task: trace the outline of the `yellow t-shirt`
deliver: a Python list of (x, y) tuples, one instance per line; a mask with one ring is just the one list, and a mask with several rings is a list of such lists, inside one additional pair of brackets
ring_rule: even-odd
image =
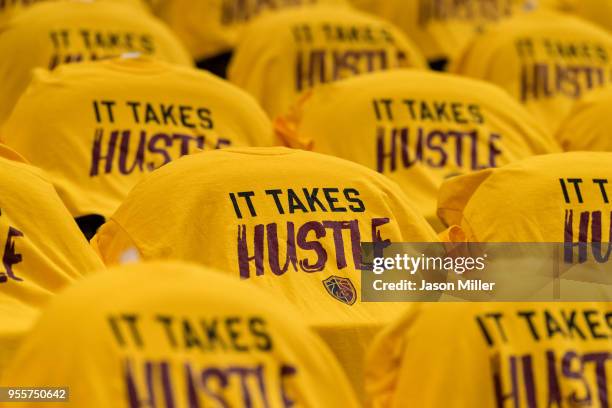
[(555, 152), (559, 150), (553, 140), (523, 108), (505, 93), (490, 84), (447, 74), (409, 70), (395, 70), (360, 76), (319, 87), (303, 98), (290, 113), (276, 121), (276, 133), (287, 145), (334, 155), (357, 162), (386, 175), (397, 183), (435, 227), (441, 226), (436, 214), (436, 203), (439, 186), (448, 177), (490, 167), (497, 167), (536, 154)]
[(565, 119), (562, 121), (556, 134), (556, 138), (564, 150), (573, 151), (603, 151), (612, 152), (612, 138), (610, 138), (609, 129), (612, 122), (612, 87), (608, 87), (594, 91), (587, 95), (575, 104)]
[(143, 259), (178, 259), (196, 262), (223, 270), (235, 278), (246, 280), (297, 306), (304, 320), (320, 334), (335, 352), (357, 390), (362, 391), (361, 379), (363, 354), (374, 333), (403, 309), (404, 305), (361, 302), (361, 243), (386, 241), (397, 242), (434, 242), (438, 239), (425, 220), (411, 205), (394, 183), (365, 167), (326, 155), (278, 147), (229, 149), (183, 157), (158, 170), (134, 188), (120, 208), (98, 232), (92, 242), (107, 265), (118, 263), (135, 249)]
[[(8, 0), (0, 2), (0, 25), (4, 25), (13, 17), (35, 3), (46, 1), (58, 1), (56, 0)], [(90, 0), (90, 1), (113, 2), (128, 4), (139, 8), (143, 10), (148, 10), (148, 5), (144, 2), (148, 0)], [(78, 1), (89, 1), (87, 0), (75, 0)]]
[(202, 150), (211, 150), (229, 146), (270, 145), (272, 141), (272, 128), (268, 118), (250, 95), (225, 81), (206, 72), (141, 57), (137, 58), (120, 58), (63, 66), (53, 72), (39, 71), (3, 128), (2, 137), (5, 142), (21, 153), (31, 162), (49, 172), (58, 193), (74, 217), (92, 214), (111, 215), (136, 183), (154, 169), (180, 156)]
[(89, 246), (55, 192), (53, 187), (39, 170), (23, 162), (16, 153), (0, 144), (0, 257), (2, 261), (0, 267), (0, 371), (4, 368), (7, 362), (13, 355), (20, 340), (29, 329), (38, 312), (52, 296), (82, 276), (103, 267), (101, 262)]
[(351, 0), (352, 4), (359, 9), (382, 17), (390, 21), (400, 28), (411, 39), (415, 42), (428, 60), (433, 62), (453, 60), (463, 47), (474, 35), (499, 22), (510, 17), (532, 9), (538, 0), (504, 0), (482, 1), (428, 0), (411, 1), (401, 0)]
[(596, 24), (610, 32), (612, 29), (612, 3), (607, 0), (538, 0), (543, 6), (560, 11), (565, 12), (589, 21)]
[(292, 8), (300, 8), (318, 4), (341, 5), (347, 4), (347, 0), (198, 0), (160, 0), (158, 5), (154, 5), (155, 13), (170, 26), (187, 47), (195, 59), (203, 59), (232, 50), (238, 41), (245, 26), (248, 22), (260, 15)]
[(449, 179), (441, 187), (438, 206), (438, 215), (449, 226), (457, 226), (461, 228), (467, 241), (486, 242), (574, 242), (612, 242), (609, 232), (612, 221), (612, 191), (610, 187), (612, 168), (612, 153), (596, 152), (575, 152), (532, 157), (497, 169), (484, 170), (472, 174)]
[[(358, 406), (347, 381), (333, 356), (320, 340), (303, 325), (288, 305), (273, 301), (258, 290), (224, 276), (217, 271), (179, 263), (145, 263), (110, 270), (79, 283), (54, 299), (43, 314), (2, 379), (3, 386), (51, 387), (70, 387), (70, 401), (34, 405), (48, 407), (103, 408), (123, 408), (148, 406), (185, 408), (192, 407), (352, 407)], [(25, 406), (11, 402), (0, 406)]]
[(420, 304), (387, 329), (376, 340), (369, 354), (366, 378), (368, 394), (374, 408), (402, 408), (408, 406), (435, 408), (514, 407), (526, 408), (541, 407), (568, 407), (608, 408), (612, 392), (611, 370), (612, 366), (612, 303), (447, 303), (443, 304)]
[(455, 73), (488, 81), (502, 87), (523, 104), (549, 131), (554, 133), (574, 102), (593, 89), (602, 87), (612, 81), (612, 35), (595, 25), (571, 16), (549, 11), (541, 10), (508, 20), (474, 38), (464, 50), (451, 69)]
[(258, 19), (247, 27), (237, 47), (229, 69), (229, 79), (255, 96), (271, 117), (285, 113), (300, 93), (321, 84), (369, 72), (401, 67), (426, 68), (425, 60), (413, 44), (393, 25), (377, 18), (345, 7), (318, 6), (304, 9), (279, 12)]
[(176, 37), (163, 24), (147, 13), (130, 5), (106, 1), (65, 1), (45, 2), (31, 6), (18, 15), (0, 29), (0, 124), (5, 121), (20, 96), (31, 80), (33, 68), (53, 69), (62, 64), (101, 59), (128, 53), (136, 53), (182, 65), (192, 65), (190, 56)]

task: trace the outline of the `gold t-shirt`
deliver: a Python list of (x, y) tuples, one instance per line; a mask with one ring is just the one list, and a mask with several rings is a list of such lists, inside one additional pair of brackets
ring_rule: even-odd
[(451, 72), (488, 81), (503, 88), (524, 105), (553, 134), (571, 108), (574, 102), (592, 90), (606, 86), (612, 79), (612, 34), (591, 23), (568, 15), (546, 10), (539, 10), (504, 21), (471, 40), (451, 68)]
[[(0, 2), (0, 26), (7, 23), (16, 15), (34, 4), (45, 1), (57, 1), (55, 0), (8, 0)], [(148, 4), (144, 3), (148, 0), (94, 0), (92, 1), (110, 2), (114, 2), (132, 5), (142, 10), (149, 10)], [(85, 2), (89, 0), (71, 0)]]
[(191, 58), (175, 35), (163, 24), (148, 13), (131, 5), (109, 1), (73, 1), (65, 0), (44, 2), (32, 5), (16, 16), (0, 28), (0, 121), (0, 125), (6, 120), (20, 96), (32, 79), (32, 70), (36, 68), (53, 69), (63, 64), (102, 59), (127, 53), (135, 53), (177, 64), (192, 65)]
[(268, 118), (250, 95), (225, 81), (204, 71), (140, 57), (136, 58), (121, 58), (62, 66), (53, 72), (39, 71), (3, 128), (1, 138), (35, 165), (48, 172), (60, 196), (74, 217), (96, 214), (109, 218), (135, 184), (153, 170), (180, 156), (202, 150), (206, 151), (232, 146), (266, 146), (272, 144), (272, 128)]
[(345, 7), (318, 6), (275, 13), (256, 20), (247, 27), (236, 48), (228, 73), (229, 80), (246, 90), (254, 96), (272, 118), (287, 111), (301, 93), (322, 84), (370, 72), (402, 67), (425, 68), (426, 62), (414, 44), (403, 35), (399, 29), (379, 18)]
[(51, 184), (41, 171), (23, 162), (18, 155), (0, 143), (0, 349), (0, 372), (13, 355), (16, 347), (27, 332), (38, 313), (54, 295), (84, 275), (103, 269), (103, 265), (80, 232), (76, 224), (58, 197)]
[(596, 24), (610, 32), (612, 32), (612, 3), (606, 0), (538, 0), (543, 6), (548, 8), (553, 9), (567, 13), (591, 22)]
[(240, 38), (245, 26), (251, 21), (263, 15), (294, 8), (301, 8), (319, 4), (338, 5), (345, 5), (347, 0), (193, 0), (160, 0), (153, 6), (156, 15), (166, 22), (179, 37), (196, 60), (212, 57), (232, 50)]
[(382, 17), (395, 24), (410, 38), (414, 41), (425, 56), (431, 63), (452, 61), (473, 36), (500, 22), (513, 16), (533, 9), (538, 0), (498, 0), (476, 1), (434, 0), (351, 0), (351, 4), (359, 9)]
[(389, 327), (377, 338), (369, 354), (366, 380), (371, 406), (377, 408), (402, 408), (408, 406), (435, 408), (514, 407), (521, 408), (546, 407), (572, 407), (609, 408), (612, 385), (610, 374), (612, 367), (612, 303), (470, 303), (419, 304)]
[(360, 163), (387, 176), (398, 183), (408, 198), (415, 203), (431, 224), (439, 229), (441, 225), (436, 216), (436, 205), (439, 186), (448, 177), (502, 165), (537, 154), (556, 152), (560, 149), (553, 140), (522, 106), (498, 88), (487, 83), (448, 74), (411, 70), (391, 70), (357, 77), (319, 87), (308, 94), (287, 114), (276, 121), (276, 134), (289, 146), (333, 155)]
[(364, 353), (374, 334), (405, 308), (403, 304), (361, 303), (361, 244), (367, 242), (437, 242), (437, 235), (394, 183), (373, 171), (357, 164), (330, 156), (279, 147), (271, 148), (233, 148), (185, 156), (159, 169), (134, 188), (112, 218), (100, 228), (92, 243), (107, 265), (119, 263), (136, 255), (144, 259), (177, 259), (195, 262), (223, 270), (231, 276), (264, 288), (276, 298), (285, 300), (296, 306), (304, 320), (323, 337), (338, 357), (356, 390), (363, 390), (361, 378)]
[(561, 123), (555, 136), (557, 140), (566, 151), (601, 151), (612, 152), (612, 139), (609, 135), (609, 130), (612, 123), (612, 87), (608, 87), (594, 91), (587, 95), (576, 103), (566, 117)]
[(472, 174), (449, 179), (441, 187), (438, 206), (438, 214), (447, 225), (461, 227), (467, 241), (488, 242), (541, 242), (545, 243), (612, 242), (612, 237), (609, 233), (612, 229), (612, 192), (609, 185), (612, 178), (612, 153), (602, 152), (575, 152), (536, 156), (495, 169), (483, 170)]
[(301, 323), (290, 306), (274, 300), (250, 285), (231, 279), (216, 271), (198, 266), (174, 263), (146, 263), (109, 270), (78, 283), (54, 299), (43, 313), (2, 378), (2, 386), (51, 387), (69, 387), (69, 401), (20, 404), (11, 401), (0, 407), (26, 406), (92, 408), (131, 408), (148, 406), (184, 408), (195, 407), (251, 407), (255, 408), (312, 407), (358, 407), (348, 383), (334, 357), (321, 341)]

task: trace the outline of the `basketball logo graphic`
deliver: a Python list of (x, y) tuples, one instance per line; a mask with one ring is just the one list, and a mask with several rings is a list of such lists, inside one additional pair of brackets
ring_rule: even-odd
[(322, 281), (325, 287), (329, 294), (338, 300), (348, 305), (352, 305), (356, 302), (357, 296), (356, 290), (352, 283), (350, 279), (336, 276), (332, 276)]

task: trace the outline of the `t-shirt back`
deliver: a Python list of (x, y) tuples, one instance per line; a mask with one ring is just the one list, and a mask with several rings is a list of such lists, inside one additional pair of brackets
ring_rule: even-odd
[(60, 196), (74, 217), (96, 214), (109, 217), (136, 183), (153, 170), (183, 155), (202, 150), (206, 151), (232, 146), (264, 146), (272, 144), (272, 131), (269, 119), (253, 99), (242, 90), (206, 72), (142, 57), (138, 58), (121, 58), (63, 66), (53, 72), (39, 71), (3, 128), (2, 139), (32, 162), (48, 172)]
[(466, 46), (451, 68), (454, 73), (485, 80), (500, 86), (523, 104), (553, 134), (575, 101), (592, 90), (608, 85), (612, 79), (612, 34), (590, 23), (574, 17), (551, 11), (541, 10), (507, 20), (476, 37)]
[(553, 140), (522, 106), (498, 88), (484, 82), (446, 74), (412, 70), (393, 70), (360, 76), (319, 87), (308, 94), (289, 113), (276, 121), (276, 131), (286, 145), (333, 155), (357, 162), (381, 173), (396, 181), (410, 200), (416, 204), (433, 226), (441, 227), (436, 215), (437, 190), (446, 178), (487, 168), (496, 167), (533, 155), (555, 152), (560, 149)]
[(228, 79), (253, 94), (272, 118), (287, 111), (299, 94), (318, 85), (370, 72), (401, 67), (425, 68), (426, 64), (423, 57), (413, 44), (393, 25), (377, 18), (345, 7), (320, 6), (274, 13), (256, 20), (247, 27), (237, 47), (229, 69)]
[(0, 29), (0, 110), (0, 124), (6, 120), (20, 96), (32, 79), (32, 69), (37, 68), (46, 68), (51, 70), (63, 64), (102, 59), (129, 53), (135, 53), (181, 65), (192, 65), (191, 58), (180, 42), (168, 28), (148, 13), (130, 5), (117, 2), (99, 1), (66, 1), (41, 2), (27, 8)]

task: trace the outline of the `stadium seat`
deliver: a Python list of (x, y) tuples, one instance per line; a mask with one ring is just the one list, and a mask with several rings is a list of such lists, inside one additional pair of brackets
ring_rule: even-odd
[(451, 68), (454, 73), (488, 81), (501, 87), (522, 103), (552, 133), (556, 132), (561, 121), (569, 111), (575, 101), (593, 89), (602, 87), (612, 80), (612, 34), (590, 23), (571, 16), (547, 10), (540, 10), (507, 20), (476, 37), (466, 46)]
[(39, 71), (3, 128), (1, 138), (30, 161), (48, 172), (60, 196), (74, 217), (91, 233), (113, 213), (133, 186), (149, 172), (173, 159), (195, 151), (216, 149), (230, 146), (271, 145), (273, 138), (272, 126), (264, 112), (246, 92), (209, 73), (144, 57), (121, 58), (67, 65), (52, 72)]
[(276, 302), (257, 289), (226, 277), (221, 273), (201, 267), (174, 263), (147, 263), (125, 266), (86, 279), (55, 298), (43, 313), (2, 378), (2, 385), (41, 387), (69, 387), (69, 402), (35, 404), (43, 407), (60, 406), (80, 408), (143, 407), (357, 407), (357, 402), (340, 367), (324, 344), (302, 324), (288, 305)]
[(401, 67), (426, 68), (426, 62), (416, 47), (393, 25), (377, 18), (345, 7), (318, 6), (275, 13), (258, 19), (247, 27), (236, 48), (229, 70), (229, 80), (248, 91), (260, 102), (264, 109), (272, 118), (285, 112), (301, 93), (321, 84), (370, 72)]
[(0, 29), (0, 120), (0, 125), (4, 122), (32, 78), (32, 69), (39, 68), (53, 69), (62, 64), (101, 59), (126, 53), (137, 53), (174, 63), (185, 65), (193, 65), (189, 55), (183, 46), (170, 30), (148, 13), (131, 5), (110, 1), (65, 1), (44, 2), (33, 5), (17, 15)]
[(334, 155), (357, 162), (382, 173), (398, 183), (406, 195), (416, 204), (432, 225), (439, 230), (444, 228), (436, 216), (437, 195), (439, 187), (446, 178), (490, 167), (497, 167), (532, 155), (558, 152), (559, 148), (552, 138), (526, 110), (500, 89), (487, 83), (448, 74), (411, 70), (393, 70), (365, 75), (322, 86), (309, 93), (284, 116), (276, 119), (276, 134), (289, 146)]
[(143, 259), (177, 259), (195, 262), (227, 271), (232, 277), (250, 282), (295, 305), (304, 320), (322, 336), (336, 355), (358, 393), (363, 390), (361, 381), (363, 353), (378, 329), (403, 310), (405, 304), (361, 303), (361, 244), (368, 242), (437, 242), (436, 234), (393, 182), (362, 166), (330, 156), (279, 147), (231, 149), (186, 156), (157, 170), (134, 188), (120, 208), (98, 232), (91, 242), (107, 265), (114, 265), (137, 254)]
[(94, 252), (89, 246), (43, 173), (24, 162), (17, 153), (0, 144), (0, 260), (0, 312), (0, 372), (14, 354), (17, 346), (28, 331), (38, 313), (47, 303), (51, 297), (81, 277), (104, 267)]

